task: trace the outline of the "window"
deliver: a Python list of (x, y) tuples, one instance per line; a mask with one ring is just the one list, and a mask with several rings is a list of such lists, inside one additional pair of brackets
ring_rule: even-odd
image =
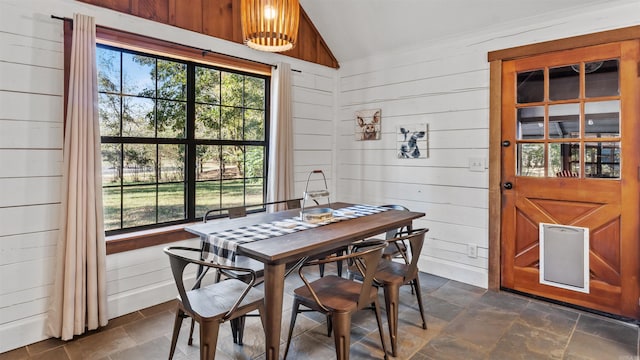
[(193, 221), (202, 217), (207, 210), (263, 203), (265, 198), (269, 91), (270, 77), (106, 46), (98, 45), (97, 53), (100, 125), (101, 129), (104, 208), (106, 234)]
[(536, 177), (560, 177), (614, 179), (620, 179), (620, 110), (619, 59), (607, 59), (517, 72), (516, 96), (517, 166), (519, 176)]

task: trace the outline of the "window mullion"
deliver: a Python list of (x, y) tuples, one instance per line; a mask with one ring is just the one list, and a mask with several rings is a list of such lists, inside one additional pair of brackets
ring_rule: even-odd
[(186, 177), (185, 201), (187, 209), (187, 219), (194, 220), (196, 217), (196, 154), (195, 129), (195, 65), (192, 63), (187, 63), (187, 114), (186, 125), (187, 143), (186, 154), (187, 158)]

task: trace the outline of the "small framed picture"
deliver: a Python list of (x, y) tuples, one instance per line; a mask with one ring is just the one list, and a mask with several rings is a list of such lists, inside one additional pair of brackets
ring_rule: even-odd
[(355, 112), (355, 139), (359, 141), (366, 140), (379, 140), (381, 137), (381, 109), (374, 109), (372, 110), (361, 110)]
[(400, 159), (417, 159), (428, 158), (429, 153), (428, 144), (428, 124), (414, 124), (410, 125), (397, 126), (397, 148), (398, 149), (397, 156)]

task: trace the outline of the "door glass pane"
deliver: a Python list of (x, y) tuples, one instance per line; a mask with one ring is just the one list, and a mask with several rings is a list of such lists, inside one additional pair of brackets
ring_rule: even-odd
[(579, 121), (580, 108), (579, 104), (564, 104), (560, 105), (555, 105), (549, 106), (549, 123), (548, 138), (578, 138), (580, 134)]
[(517, 76), (517, 102), (522, 104), (523, 103), (540, 102), (544, 100), (544, 74), (543, 70), (533, 70), (535, 71), (520, 72)]
[(548, 149), (549, 156), (548, 169), (548, 177), (579, 177), (580, 171), (580, 147), (579, 143), (550, 143)]
[(535, 107), (521, 108), (517, 110), (517, 122), (518, 120), (517, 129), (518, 139), (544, 139), (544, 106), (537, 106)]
[(575, 65), (552, 68), (549, 69), (549, 98), (551, 101), (560, 100), (577, 99), (579, 96), (579, 65)]
[(584, 161), (585, 167), (585, 177), (596, 178), (607, 178), (616, 179), (620, 178), (620, 142), (593, 142), (591, 143), (585, 143), (585, 157)]
[(620, 137), (620, 113), (619, 115), (620, 103), (618, 99), (613, 101), (593, 102), (585, 103), (585, 137)]
[(619, 89), (619, 59), (614, 59), (612, 60), (600, 61), (585, 63), (585, 94), (587, 98), (605, 96), (617, 96), (620, 94)]
[(522, 143), (518, 145), (518, 161), (517, 165), (518, 171), (518, 175), (522, 176), (539, 177), (544, 177), (544, 144), (532, 144)]

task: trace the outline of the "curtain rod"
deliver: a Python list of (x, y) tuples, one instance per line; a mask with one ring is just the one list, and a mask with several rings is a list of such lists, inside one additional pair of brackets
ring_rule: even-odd
[[(259, 64), (273, 67), (277, 69), (277, 64), (272, 64), (248, 59), (232, 55), (220, 53), (209, 49), (205, 49), (189, 45), (181, 44), (174, 42), (166, 40), (161, 40), (175, 45), (184, 46), (196, 50), (201, 51), (203, 57), (208, 53), (234, 58), (240, 60), (253, 62)], [(51, 15), (51, 18), (60, 20), (65, 21), (69, 21), (73, 24), (73, 19), (65, 17), (60, 17), (55, 15)], [(303, 71), (291, 68), (291, 71), (301, 73)]]

